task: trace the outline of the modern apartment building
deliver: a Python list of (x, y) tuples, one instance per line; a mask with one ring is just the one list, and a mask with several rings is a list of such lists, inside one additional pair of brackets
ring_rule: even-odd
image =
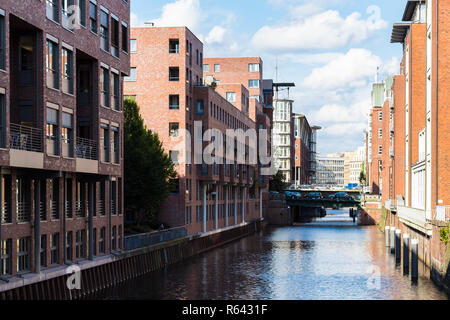
[(317, 163), (316, 184), (323, 186), (331, 186), (344, 187), (344, 159), (343, 155), (339, 154), (330, 154), (325, 157), (317, 156)]
[(291, 183), (293, 180), (292, 173), (293, 162), (292, 164), (293, 143), (294, 139), (293, 135), (292, 120), (292, 114), (293, 100), (281, 99), (273, 99), (273, 129), (272, 133), (273, 151), (274, 159), (276, 167), (281, 171), (284, 176), (286, 183)]
[[(263, 193), (267, 194), (268, 180), (259, 176), (259, 165), (249, 163), (249, 154), (254, 151), (248, 142), (235, 141), (235, 149), (245, 150), (245, 163), (237, 164), (237, 159), (224, 159), (215, 149), (216, 161), (209, 165), (202, 157), (199, 164), (195, 152), (196, 145), (200, 144), (202, 150), (213, 142), (216, 148), (225, 143), (214, 137), (205, 138), (204, 133), (209, 129), (216, 129), (224, 134), (227, 129), (240, 129), (245, 130), (270, 127), (270, 120), (264, 114), (263, 107), (256, 100), (249, 97), (249, 89), (241, 82), (217, 82), (217, 87), (213, 88), (212, 81), (207, 81), (211, 76), (204, 73), (203, 44), (187, 27), (155, 27), (149, 26), (131, 29), (131, 42), (134, 49), (131, 55), (131, 77), (126, 79), (124, 89), (127, 95), (135, 98), (139, 106), (146, 125), (159, 135), (165, 149), (175, 163), (178, 174), (177, 186), (164, 203), (158, 216), (162, 222), (171, 227), (185, 226), (189, 234), (199, 233), (237, 224), (263, 216)], [(215, 70), (232, 76), (227, 67), (237, 70), (233, 65), (223, 63)], [(185, 129), (192, 138), (183, 134)], [(195, 127), (199, 122), (203, 128)]]
[[(129, 22), (130, 10), (128, 1), (95, 0), (58, 1), (23, 1), (1, 0), (0, 6), (0, 199), (1, 278), (13, 283), (26, 273), (38, 274), (45, 269), (48, 277), (53, 269), (58, 272), (60, 266), (80, 263), (84, 260), (100, 260), (123, 247), (123, 171), (122, 80), (129, 71)], [(73, 17), (72, 5), (78, 6), (80, 13), (79, 20)]]
[(292, 172), (293, 172), (292, 176), (296, 185), (314, 184), (316, 180), (316, 169), (317, 165), (316, 160), (316, 155), (317, 151), (316, 146), (316, 141), (317, 131), (321, 128), (317, 126), (310, 126), (310, 125), (305, 115), (294, 113), (292, 119), (292, 126), (294, 130), (293, 154), (294, 158), (291, 160), (294, 165)]
[(361, 146), (363, 147), (359, 147), (354, 153), (354, 156), (350, 159), (349, 168), (349, 179), (348, 183), (352, 184), (356, 184), (360, 185), (360, 176), (362, 171), (365, 166), (365, 162), (366, 150), (365, 146)]

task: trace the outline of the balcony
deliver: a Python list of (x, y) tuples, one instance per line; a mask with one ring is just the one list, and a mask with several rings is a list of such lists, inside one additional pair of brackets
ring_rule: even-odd
[(399, 205), (397, 208), (398, 210), (398, 216), (401, 222), (410, 227), (421, 232), (426, 234), (431, 235), (432, 232), (431, 227), (427, 221), (426, 216), (426, 211), (424, 210)]
[(0, 209), (1, 210), (0, 215), (0, 222), (3, 224), (11, 223), (11, 216), (10, 207), (8, 202), (5, 202), (1, 204)]
[(98, 160), (97, 153), (97, 145), (96, 141), (83, 138), (79, 137), (77, 137), (76, 150), (76, 154), (77, 158), (85, 159), (90, 160)]
[(38, 128), (29, 127), (11, 123), (10, 126), (10, 148), (13, 149), (34, 152), (43, 152), (43, 141), (42, 130)]
[(434, 220), (446, 222), (449, 222), (450, 220), (450, 206), (436, 206), (436, 208), (434, 211), (433, 209), (432, 218)]

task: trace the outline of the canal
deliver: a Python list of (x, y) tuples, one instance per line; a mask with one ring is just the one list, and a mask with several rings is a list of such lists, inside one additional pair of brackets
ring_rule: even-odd
[(344, 210), (329, 211), (327, 216), (313, 223), (290, 227), (268, 227), (263, 232), (182, 262), (121, 285), (102, 293), (97, 299), (179, 299), (200, 300), (281, 299), (285, 300), (348, 299), (354, 300), (367, 299), (399, 300), (404, 299), (448, 299), (447, 295), (439, 290), (426, 275), (430, 273), (422, 264), (419, 268), (420, 274), (418, 282), (414, 285), (408, 276), (403, 274), (401, 266), (396, 266), (394, 257), (384, 247), (384, 235), (375, 227), (360, 227), (355, 225)]

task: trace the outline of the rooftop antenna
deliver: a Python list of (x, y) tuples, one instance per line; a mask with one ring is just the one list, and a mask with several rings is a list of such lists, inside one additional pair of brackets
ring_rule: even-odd
[(379, 70), (380, 68), (381, 67), (377, 66), (377, 71), (375, 77), (375, 83), (378, 83), (379, 74)]

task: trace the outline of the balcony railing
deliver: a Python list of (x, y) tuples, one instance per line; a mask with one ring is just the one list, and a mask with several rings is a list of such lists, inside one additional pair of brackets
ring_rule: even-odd
[(103, 216), (106, 214), (105, 209), (105, 200), (98, 200), (98, 210), (100, 215)]
[(91, 160), (98, 160), (97, 153), (97, 145), (96, 141), (83, 138), (77, 136), (76, 154), (78, 158), (81, 158)]
[(42, 221), (46, 221), (47, 219), (46, 209), (45, 202), (41, 201), (40, 201), (39, 205), (40, 211), (40, 220)]
[(84, 217), (84, 209), (83, 202), (81, 201), (76, 201), (75, 204), (75, 213), (76, 217)]
[(67, 218), (72, 218), (73, 216), (72, 209), (72, 205), (70, 201), (65, 201), (65, 213)]
[(28, 202), (23, 202), (19, 201), (18, 203), (17, 201), (17, 209), (16, 207), (17, 213), (17, 218), (18, 222), (28, 222), (30, 221), (30, 217), (29, 206)]
[(436, 206), (436, 208), (437, 209), (433, 210), (432, 216), (433, 220), (443, 221), (446, 222), (450, 221), (450, 206)]
[(7, 223), (11, 223), (11, 216), (10, 207), (8, 202), (4, 202), (0, 207), (1, 212), (0, 213), (1, 223), (3, 224)]
[(14, 149), (35, 152), (43, 152), (43, 140), (42, 131), (41, 129), (10, 123), (10, 148)]
[(50, 204), (50, 211), (52, 219), (59, 219), (58, 209), (58, 205), (57, 201), (51, 201)]

